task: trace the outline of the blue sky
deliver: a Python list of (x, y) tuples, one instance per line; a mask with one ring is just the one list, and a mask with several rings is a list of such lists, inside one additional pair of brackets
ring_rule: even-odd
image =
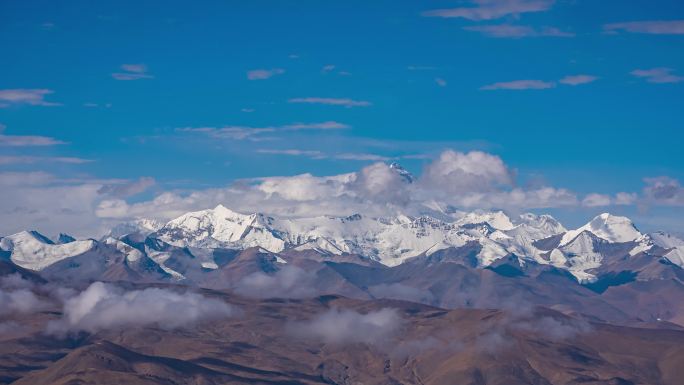
[[(683, 127), (684, 83), (684, 5), (681, 1), (497, 0), (457, 1), (208, 1), (201, 4), (175, 1), (63, 2), (26, 0), (0, 2), (0, 42), (4, 58), (0, 63), (0, 123), (5, 127), (0, 142), (0, 173), (16, 175), (40, 172), (52, 177), (48, 187), (76, 182), (121, 184), (150, 177), (149, 188), (123, 197), (128, 203), (149, 200), (166, 191), (190, 191), (227, 186), (237, 179), (301, 174), (330, 175), (356, 171), (377, 161), (398, 161), (417, 175), (445, 149), (463, 152), (478, 150), (499, 156), (516, 176), (515, 186), (551, 186), (573, 190), (580, 202), (587, 193), (611, 195), (621, 192), (639, 195), (631, 204), (545, 208), (573, 225), (600, 211), (615, 211), (637, 217), (643, 227), (679, 231), (684, 195), (678, 182), (684, 179)], [(667, 176), (666, 199), (646, 199), (644, 178)], [(3, 206), (4, 214), (17, 211), (9, 202)]]

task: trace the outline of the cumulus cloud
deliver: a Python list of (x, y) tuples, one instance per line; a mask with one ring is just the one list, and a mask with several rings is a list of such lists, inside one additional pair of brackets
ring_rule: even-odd
[(510, 15), (517, 16), (524, 13), (548, 11), (553, 5), (556, 0), (471, 0), (472, 6), (446, 9), (439, 9), (423, 12), (423, 16), (430, 17), (453, 18), (462, 18), (475, 21), (498, 19)]
[(684, 81), (684, 77), (678, 76), (671, 73), (675, 70), (670, 68), (660, 67), (649, 69), (637, 69), (631, 72), (632, 75), (636, 77), (645, 79), (648, 83), (678, 83)]
[(407, 189), (407, 180), (385, 163), (375, 163), (365, 167), (358, 173), (356, 178), (351, 185), (351, 189), (356, 191), (361, 196), (367, 197), (370, 200), (377, 202), (392, 202), (396, 204), (403, 205), (407, 204), (410, 199), (409, 193)]
[(365, 343), (373, 345), (383, 345), (399, 331), (404, 322), (396, 309), (386, 308), (364, 314), (353, 310), (333, 308), (306, 321), (293, 322), (288, 325), (287, 330), (290, 334), (300, 338), (309, 338), (319, 340), (325, 343), (341, 345), (360, 343)]
[(289, 103), (319, 104), (328, 105), (335, 105), (347, 107), (364, 107), (372, 105), (367, 101), (363, 101), (355, 100), (347, 98), (335, 98), (313, 97), (302, 97), (300, 98), (295, 98), (289, 99)]
[(594, 207), (616, 205), (631, 205), (636, 203), (638, 198), (636, 193), (619, 192), (613, 196), (605, 194), (593, 193), (587, 194), (581, 202), (583, 206), (588, 207)]
[(276, 75), (280, 75), (285, 73), (285, 70), (280, 68), (276, 68), (272, 69), (257, 69), (248, 71), (246, 76), (248, 80), (265, 80), (270, 78)]
[(554, 88), (556, 83), (540, 80), (525, 79), (527, 80), (519, 80), (504, 82), (499, 82), (484, 86), (479, 89), (483, 90), (527, 90), (531, 89), (536, 90)]
[(303, 174), (290, 177), (269, 177), (234, 184), (229, 187), (194, 191), (187, 194), (167, 192), (159, 195), (152, 200), (130, 204), (123, 200), (108, 200), (101, 202), (98, 208), (98, 215), (109, 218), (126, 218), (149, 217), (160, 219), (169, 219), (192, 210), (204, 209), (221, 203), (243, 212), (259, 212), (288, 217), (331, 215), (345, 216), (357, 213), (364, 213), (370, 216), (383, 216), (401, 213), (412, 215), (420, 215), (431, 208), (436, 200), (446, 205), (470, 209), (477, 208), (506, 208), (510, 209), (560, 207), (577, 205), (578, 201), (574, 193), (563, 188), (545, 187), (526, 189), (514, 186), (515, 173), (497, 156), (477, 151), (466, 153), (445, 151), (440, 157), (426, 166), (421, 176), (411, 183), (405, 183), (405, 178), (384, 163), (372, 164), (357, 172), (339, 175), (318, 177), (310, 174)]
[(531, 26), (521, 25), (502, 24), (500, 25), (487, 25), (467, 26), (462, 28), (465, 30), (480, 33), (488, 37), (499, 38), (513, 38), (536, 37), (575, 37), (574, 33), (563, 31), (554, 27), (543, 27), (538, 29)]
[(189, 292), (181, 293), (165, 289), (151, 288), (140, 290), (126, 291), (113, 285), (96, 282), (77, 295), (65, 301), (63, 311), (63, 318), (48, 325), (48, 332), (55, 333), (86, 331), (92, 333), (99, 330), (126, 327), (139, 327), (153, 325), (166, 329), (174, 329), (184, 327), (189, 327), (201, 322), (229, 317), (236, 314), (236, 310), (228, 304), (218, 299), (208, 298), (198, 294)]
[(55, 92), (48, 89), (0, 89), (0, 108), (18, 105), (47, 106), (57, 106), (62, 105), (59, 103), (50, 102), (45, 100), (46, 96)]
[(315, 281), (315, 273), (305, 271), (298, 267), (286, 265), (279, 270), (272, 274), (268, 274), (261, 272), (256, 272), (249, 275), (240, 280), (235, 288), (236, 293), (250, 297), (261, 298), (302, 298), (311, 297), (316, 295), (316, 291), (314, 287)]
[[(131, 192), (140, 186), (137, 181), (82, 179), (75, 178), (65, 179), (59, 178), (49, 173), (35, 172), (0, 172), (0, 182), (3, 197), (0, 201), (0, 215), (7, 220), (0, 221), (0, 234), (5, 235), (28, 229), (35, 229), (47, 233), (67, 232), (79, 236), (100, 236), (115, 224), (98, 217), (96, 211), (102, 200), (110, 200), (114, 197), (103, 192), (117, 193)], [(121, 188), (113, 188), (113, 184)]]
[(647, 203), (658, 205), (684, 206), (684, 189), (678, 180), (676, 179), (665, 176), (660, 176), (658, 177), (645, 178), (644, 181), (646, 185), (643, 190), (644, 197)]
[(448, 194), (457, 194), (471, 192), (481, 192), (492, 191), (501, 186), (512, 186), (514, 177), (513, 173), (498, 156), (479, 151), (464, 153), (448, 150), (441, 153), (437, 159), (426, 166), (420, 178), (420, 183), (430, 190), (439, 191)]
[(588, 207), (606, 206), (610, 205), (611, 201), (610, 196), (603, 194), (593, 193), (587, 195), (582, 201), (582, 205)]
[[(6, 198), (0, 201), (0, 214), (11, 219), (0, 223), (0, 232), (5, 234), (40, 225), (39, 230), (56, 233), (65, 231), (80, 236), (101, 235), (118, 222), (143, 218), (169, 220), (186, 213), (222, 204), (242, 213), (260, 212), (282, 217), (345, 216), (359, 213), (379, 217), (398, 214), (415, 215), (442, 213), (452, 209), (493, 209), (516, 210), (571, 207), (582, 205), (594, 206), (608, 202), (617, 205), (633, 204), (642, 199), (633, 193), (622, 193), (600, 200), (601, 196), (586, 196), (581, 199), (571, 190), (553, 186), (521, 187), (516, 185), (516, 173), (498, 156), (480, 151), (464, 152), (446, 150), (435, 159), (427, 163), (419, 176), (407, 178), (403, 172), (382, 162), (372, 163), (355, 172), (329, 176), (301, 175), (240, 180), (224, 187), (191, 190), (161, 191), (151, 199), (130, 201), (126, 198), (141, 192), (153, 185), (151, 177), (130, 181), (62, 180), (46, 173), (0, 173), (0, 185)], [(260, 152), (283, 155), (336, 158), (342, 154), (324, 154), (311, 150), (286, 149), (278, 150), (267, 149)], [(664, 190), (673, 183), (663, 179), (644, 192), (653, 200), (666, 194), (655, 190)], [(659, 204), (671, 204), (681, 198), (658, 199)], [(377, 158), (367, 157), (371, 162)]]
[(117, 80), (129, 81), (133, 80), (148, 79), (155, 78), (151, 75), (148, 72), (147, 66), (143, 64), (124, 64), (120, 66), (123, 72), (116, 72), (111, 74), (112, 77)]
[(658, 21), (639, 21), (629, 22), (613, 23), (604, 25), (604, 30), (608, 32), (614, 32), (621, 31), (633, 33), (656, 34), (676, 34), (674, 35), (684, 34), (684, 20), (660, 20)]

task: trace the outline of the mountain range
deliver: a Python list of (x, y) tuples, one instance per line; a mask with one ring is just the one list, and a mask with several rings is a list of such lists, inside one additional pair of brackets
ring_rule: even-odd
[[(35, 231), (26, 231), (0, 238), (0, 257), (5, 265), (35, 273), (47, 279), (66, 281), (96, 281), (164, 282), (200, 287), (258, 292), (258, 296), (300, 296), (304, 293), (337, 294), (358, 298), (390, 298), (410, 300), (443, 307), (502, 307), (515, 296), (532, 303), (621, 323), (666, 321), (684, 325), (684, 288), (684, 241), (665, 233), (642, 234), (628, 218), (603, 213), (579, 228), (568, 230), (550, 215), (523, 214), (513, 218), (500, 211), (451, 214), (451, 218), (397, 216), (377, 218), (357, 214), (345, 217), (279, 218), (260, 213), (242, 214), (220, 205), (214, 208), (185, 214), (166, 223), (144, 219), (122, 224), (101, 239), (78, 240), (64, 234), (53, 240)], [(247, 285), (256, 275), (262, 279), (260, 288)]]

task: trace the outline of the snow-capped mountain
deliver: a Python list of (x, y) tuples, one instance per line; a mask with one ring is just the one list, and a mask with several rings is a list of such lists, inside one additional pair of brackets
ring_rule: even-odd
[(426, 216), (412, 217), (402, 215), (386, 218), (373, 218), (357, 214), (346, 217), (322, 217), (287, 219), (280, 219), (256, 213), (248, 215), (237, 213), (221, 205), (213, 209), (188, 213), (171, 221), (150, 236), (177, 247), (214, 248), (245, 248), (259, 246), (271, 252), (280, 252), (289, 248), (318, 250), (334, 254), (357, 254), (372, 258), (389, 266), (397, 265), (409, 258), (450, 247), (459, 247), (470, 241), (477, 240), (487, 245), (487, 256), (482, 256), (481, 264), (485, 266), (494, 259), (510, 253), (525, 255), (521, 250), (529, 250), (532, 241), (554, 235), (565, 228), (549, 217), (538, 217), (528, 214), (515, 225), (504, 212), (476, 213), (468, 214), (453, 223)]
[(684, 242), (666, 233), (642, 234), (628, 218), (603, 213), (579, 228), (568, 230), (550, 215), (523, 214), (512, 218), (501, 211), (458, 213), (455, 219), (400, 215), (378, 218), (357, 214), (345, 217), (276, 218), (262, 213), (242, 214), (219, 205), (214, 208), (187, 213), (164, 224), (143, 219), (117, 226), (102, 241), (78, 240), (65, 236), (57, 243), (35, 232), (23, 232), (0, 239), (0, 248), (10, 255), (10, 260), (18, 266), (39, 271), (59, 262), (82, 255), (99, 255), (106, 261), (112, 260), (111, 253), (120, 254), (120, 259), (133, 269), (142, 260), (146, 266), (153, 263), (166, 274), (177, 279), (186, 279), (191, 275), (220, 268), (225, 254), (222, 250), (243, 250), (256, 247), (270, 253), (295, 252), (313, 252), (323, 256), (357, 255), (388, 266), (396, 266), (414, 257), (429, 256), (441, 250), (478, 244), (473, 266), (483, 268), (507, 257), (517, 258), (521, 265), (528, 263), (551, 266), (568, 271), (580, 282), (592, 282), (597, 279), (599, 270), (615, 256), (633, 258), (658, 250), (654, 259), (662, 258), (673, 265), (684, 266)]
[(73, 241), (66, 243), (55, 244), (46, 237), (34, 231), (24, 231), (19, 233), (0, 239), (0, 249), (11, 253), (10, 260), (17, 265), (24, 268), (32, 270), (41, 270), (62, 260), (82, 254), (95, 247), (95, 241), (91, 240)]
[(618, 216), (614, 216), (608, 213), (603, 213), (596, 217), (591, 221), (580, 228), (566, 232), (560, 241), (560, 245), (564, 245), (570, 242), (582, 232), (588, 231), (597, 236), (610, 242), (628, 242), (633, 241), (643, 236), (636, 228), (629, 218)]

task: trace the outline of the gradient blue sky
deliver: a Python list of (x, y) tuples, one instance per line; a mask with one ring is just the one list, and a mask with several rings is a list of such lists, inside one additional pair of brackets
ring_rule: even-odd
[[(154, 177), (155, 185), (143, 193), (127, 197), (128, 201), (144, 200), (171, 189), (199, 189), (224, 186), (239, 178), (300, 174), (329, 175), (358, 170), (376, 160), (397, 160), (416, 174), (444, 149), (480, 150), (500, 156), (517, 174), (518, 186), (549, 185), (571, 189), (578, 194), (628, 192), (643, 195), (644, 178), (667, 176), (672, 181), (684, 181), (684, 3), (680, 1), (502, 0), (458, 1), (108, 1), (0, 1), (0, 122), (4, 127), (5, 146), (0, 138), (0, 173), (46, 172), (58, 178), (134, 180), (141, 177)], [(681, 231), (684, 195), (676, 182), (666, 203), (550, 210), (571, 225), (580, 224), (597, 211), (615, 211), (639, 218), (643, 227)], [(39, 145), (6, 145), (14, 137), (49, 137), (64, 144)], [(220, 138), (202, 128), (235, 127)], [(307, 98), (326, 98), (327, 103), (295, 103)], [(442, 9), (461, 9), (449, 18)]]

